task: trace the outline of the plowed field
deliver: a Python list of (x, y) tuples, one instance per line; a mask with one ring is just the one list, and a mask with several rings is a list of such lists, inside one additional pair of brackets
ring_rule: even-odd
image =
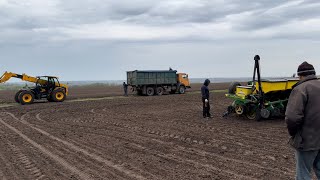
[[(184, 95), (168, 95), (148, 97), (138, 96), (121, 97), (121, 88), (101, 93), (98, 87), (94, 92), (91, 88), (88, 94), (77, 95), (77, 91), (70, 91), (70, 99), (62, 103), (37, 103), (26, 106), (17, 105), (0, 108), (0, 179), (81, 179), (85, 180), (94, 179), (165, 179), (174, 180), (221, 179), (225, 180), (234, 179), (268, 179), (272, 180), (285, 179), (294, 179), (294, 160), (293, 151), (287, 144), (288, 137), (286, 128), (283, 120), (279, 119), (257, 122), (233, 115), (223, 119), (221, 116), (231, 102), (224, 97), (225, 92), (213, 91), (211, 100), (213, 119), (202, 119), (202, 106), (198, 86)], [(226, 89), (227, 84), (213, 85), (213, 89)], [(2, 92), (1, 97), (8, 97), (8, 92)]]

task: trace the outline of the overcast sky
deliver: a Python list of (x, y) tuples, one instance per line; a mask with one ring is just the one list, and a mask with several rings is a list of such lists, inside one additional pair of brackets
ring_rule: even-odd
[(290, 76), (297, 70), (297, 66), (305, 60), (313, 64), (320, 73), (320, 0), (167, 0), (0, 0), (0, 71), (9, 71), (34, 75), (54, 75), (59, 76), (61, 80), (118, 80), (125, 79), (126, 75), (125, 71), (140, 69), (156, 70), (173, 68), (181, 72), (187, 72), (192, 77), (251, 77), (253, 70), (253, 56), (258, 53), (261, 57), (262, 76)]

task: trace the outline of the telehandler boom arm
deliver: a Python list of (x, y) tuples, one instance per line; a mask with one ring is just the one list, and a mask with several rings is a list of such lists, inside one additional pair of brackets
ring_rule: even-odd
[(22, 75), (10, 72), (6, 72), (1, 76), (0, 81), (0, 83), (4, 83), (12, 78), (12, 77), (21, 79), (21, 80), (34, 83), (38, 83), (43, 85), (47, 83), (47, 81), (45, 80), (40, 79), (36, 77), (32, 77), (25, 74), (22, 74)]

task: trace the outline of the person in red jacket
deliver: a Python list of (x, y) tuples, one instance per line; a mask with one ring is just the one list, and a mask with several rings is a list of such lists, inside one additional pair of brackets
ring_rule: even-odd
[(291, 137), (290, 142), (291, 146), (295, 149), (296, 153), (296, 180), (312, 180), (312, 169), (314, 170), (316, 175), (319, 180), (320, 178), (320, 80), (318, 80), (316, 76), (316, 72), (313, 66), (307, 62), (303, 62), (298, 68), (298, 74), (300, 81), (294, 86), (289, 98), (285, 116), (285, 120), (287, 125), (288, 131)]

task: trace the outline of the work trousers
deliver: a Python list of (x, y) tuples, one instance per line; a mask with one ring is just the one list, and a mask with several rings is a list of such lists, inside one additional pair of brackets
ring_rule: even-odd
[(312, 151), (302, 151), (296, 150), (296, 180), (311, 180), (312, 178), (312, 169), (313, 169), (316, 175), (318, 180), (320, 180), (320, 150)]
[(210, 111), (210, 105), (209, 98), (207, 103), (205, 102), (205, 98), (202, 98), (203, 106), (203, 117), (210, 117), (211, 116)]

